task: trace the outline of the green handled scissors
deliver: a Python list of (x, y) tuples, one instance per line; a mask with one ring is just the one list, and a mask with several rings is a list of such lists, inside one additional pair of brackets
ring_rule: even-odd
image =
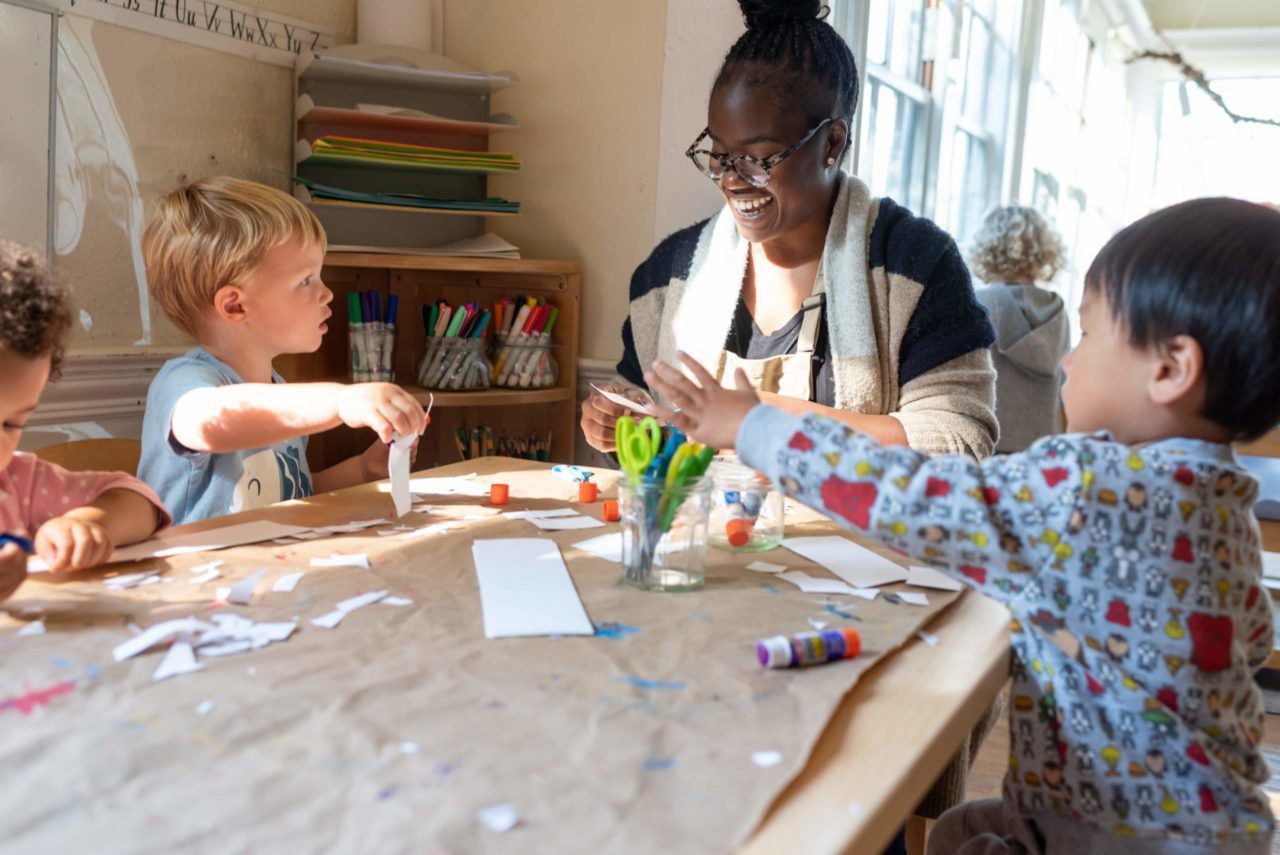
[(618, 419), (616, 427), (616, 437), (617, 455), (622, 468), (630, 474), (635, 481), (642, 478), (653, 459), (658, 453), (662, 443), (662, 429), (656, 418), (646, 417), (638, 423), (629, 416), (623, 416)]

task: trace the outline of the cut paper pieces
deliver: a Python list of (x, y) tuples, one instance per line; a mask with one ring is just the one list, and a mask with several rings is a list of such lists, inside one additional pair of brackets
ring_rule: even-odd
[(474, 481), (477, 474), (473, 472), (462, 476), (444, 477), (414, 478), (410, 480), (409, 485), (410, 492), (416, 496), (431, 495), (462, 495), (481, 496), (487, 494), (487, 486)]
[(319, 537), (325, 534), (341, 534), (358, 532), (366, 529), (385, 524), (389, 521), (383, 517), (378, 519), (358, 520), (345, 523), (319, 527), (315, 531)]
[(190, 585), (198, 585), (206, 583), (220, 577), (221, 573), (216, 569), (209, 569), (204, 573), (187, 580)]
[(114, 590), (122, 590), (142, 587), (160, 582), (159, 572), (155, 570), (129, 574), (124, 574), (106, 578), (102, 581), (104, 585)]
[(398, 525), (388, 529), (381, 529), (376, 532), (377, 536), (385, 537), (406, 532), (414, 531), (411, 526)]
[(775, 750), (755, 751), (752, 755), (752, 760), (754, 764), (762, 768), (769, 768), (779, 765), (783, 759), (781, 753)]
[(758, 572), (771, 573), (781, 573), (790, 569), (786, 566), (762, 561), (754, 561), (746, 565), (746, 569)]
[(919, 587), (923, 587), (949, 591), (961, 591), (964, 585), (946, 574), (934, 568), (921, 566), (909, 566), (907, 584)]
[(147, 650), (159, 643), (184, 632), (190, 633), (215, 630), (217, 626), (192, 618), (183, 618), (162, 622), (143, 631), (113, 648), (113, 657), (116, 662), (122, 662)]
[(254, 591), (266, 572), (266, 568), (262, 568), (245, 578), (233, 584), (224, 599), (228, 602), (243, 605), (248, 605), (252, 602)]
[(580, 512), (571, 508), (560, 508), (558, 509), (536, 510), (525, 510), (505, 512), (501, 515), (505, 518), (511, 520), (529, 520), (535, 517), (549, 518), (578, 516)]
[[(305, 527), (287, 525), (264, 520), (257, 520), (194, 533), (168, 534), (126, 547), (116, 549), (108, 560), (107, 564), (153, 558), (163, 558), (187, 553), (218, 550), (235, 546), (262, 542), (285, 536), (299, 536), (300, 532), (310, 531)], [(28, 565), (29, 572), (47, 572), (47, 566), (41, 559), (32, 559)]]
[(463, 527), (458, 523), (449, 522), (445, 523), (437, 523), (416, 529), (413, 529), (401, 535), (401, 539), (414, 539), (420, 537), (444, 533), (453, 529)]
[(920, 639), (930, 646), (938, 646), (941, 640), (934, 634), (923, 631), (916, 632), (916, 637)]
[(783, 545), (792, 551), (824, 567), (843, 580), (858, 588), (864, 588), (904, 581), (908, 578), (908, 572), (893, 562), (843, 537), (837, 536), (821, 536), (817, 537), (789, 538), (783, 541)]
[(384, 605), (403, 607), (412, 605), (414, 601), (412, 599), (395, 596), (388, 596), (379, 601)]
[(495, 832), (502, 833), (510, 830), (518, 824), (519, 820), (515, 807), (510, 804), (499, 804), (486, 807), (476, 812), (477, 820), (491, 830)]
[(47, 629), (43, 619), (30, 622), (17, 631), (17, 635), (22, 636), (32, 636), (43, 635), (47, 633)]
[(412, 502), (409, 485), (410, 479), (411, 450), (417, 436), (394, 436), (389, 451), (388, 465), (390, 480), (391, 494), (397, 518), (403, 517), (411, 508)]
[(296, 587), (301, 578), (305, 575), (305, 571), (299, 571), (282, 576), (275, 581), (272, 587), (272, 591), (284, 593), (292, 592)]
[(472, 548), (480, 590), (486, 638), (551, 635), (593, 635), (596, 631), (586, 613), (556, 543), (545, 538), (476, 540)]
[(388, 590), (380, 590), (352, 597), (337, 603), (334, 610), (310, 621), (314, 625), (322, 628), (331, 629), (336, 627), (349, 613), (384, 599), (388, 594)]
[(609, 534), (603, 535), (573, 544), (573, 548), (586, 552), (604, 560), (616, 563), (622, 563), (622, 536), (621, 531)]
[(196, 706), (195, 711), (198, 716), (206, 716), (212, 711), (215, 705), (214, 701), (210, 700), (205, 700)]
[(347, 566), (370, 569), (367, 555), (363, 553), (351, 554), (343, 554), (335, 553), (328, 557), (314, 557), (310, 559), (310, 567), (336, 567)]
[(197, 661), (191, 644), (186, 641), (176, 641), (171, 646), (153, 675), (153, 681), (158, 682), (174, 676), (202, 670), (204, 666)]
[(203, 656), (227, 655), (260, 648), (272, 643), (285, 640), (296, 630), (297, 624), (293, 622), (259, 622), (231, 613), (214, 615), (212, 624), (192, 618), (175, 619), (158, 624), (117, 645), (113, 650), (113, 658), (118, 662), (127, 660), (174, 636), (191, 636), (190, 640), (182, 638), (173, 645), (153, 677), (157, 680), (198, 669), (190, 666), (195, 657), (188, 659), (184, 651), (173, 653), (173, 648), (183, 644)]
[(811, 626), (816, 630), (820, 631), (824, 629), (828, 626), (828, 622), (824, 621), (820, 621), (809, 617), (808, 621)]
[(592, 383), (592, 389), (598, 393), (607, 400), (617, 405), (641, 414), (651, 416), (655, 414), (654, 409), (649, 405), (633, 400), (614, 392), (602, 388)]
[(604, 527), (606, 523), (592, 517), (579, 515), (575, 516), (552, 517), (536, 516), (526, 520), (541, 530), (550, 531), (580, 530), (593, 528)]
[(225, 560), (215, 560), (195, 565), (187, 569), (189, 573), (196, 574), (204, 574), (217, 569), (225, 565)]
[(852, 594), (854, 589), (848, 584), (842, 581), (831, 579), (815, 578), (801, 571), (792, 570), (787, 572), (779, 573), (776, 578), (789, 582), (805, 593), (824, 594)]
[(926, 594), (915, 592), (895, 592), (895, 595), (903, 601), (909, 604), (919, 606), (929, 606), (929, 601)]

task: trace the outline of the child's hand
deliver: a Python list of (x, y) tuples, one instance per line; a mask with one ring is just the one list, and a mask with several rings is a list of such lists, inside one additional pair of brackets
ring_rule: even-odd
[(27, 553), (20, 547), (13, 543), (6, 543), (0, 550), (0, 600), (6, 599), (13, 594), (27, 577)]
[(102, 525), (94, 521), (72, 517), (63, 516), (50, 519), (37, 531), (34, 543), (36, 553), (47, 563), (49, 571), (56, 572), (81, 569), (101, 565), (108, 560), (114, 548), (110, 535)]
[[(389, 478), (389, 457), (390, 445), (377, 440), (359, 456), (361, 484)], [(411, 464), (415, 461), (419, 443), (416, 438), (410, 449), (409, 456)]]
[(752, 408), (760, 403), (760, 398), (741, 369), (735, 373), (735, 390), (723, 389), (707, 370), (685, 353), (678, 352), (678, 356), (696, 377), (697, 385), (677, 369), (662, 362), (655, 362), (645, 377), (646, 383), (680, 408), (680, 413), (658, 406), (659, 415), (696, 440), (718, 449), (735, 447), (740, 425)]
[[(631, 413), (628, 409), (607, 399), (594, 389), (582, 405), (581, 428), (588, 444), (599, 451), (606, 453), (616, 451), (615, 425), (619, 417)], [(642, 390), (610, 384), (599, 387), (645, 404), (652, 404), (652, 400)]]
[(382, 382), (372, 382), (345, 386), (339, 396), (338, 415), (345, 424), (352, 427), (368, 427), (373, 429), (384, 444), (391, 441), (393, 431), (402, 436), (417, 436), (423, 432), (429, 420), (421, 404), (398, 385)]

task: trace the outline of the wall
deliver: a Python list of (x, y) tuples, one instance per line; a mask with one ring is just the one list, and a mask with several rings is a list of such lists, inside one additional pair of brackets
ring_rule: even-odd
[(630, 273), (652, 248), (654, 219), (666, 2), (600, 3), (570, 0), (446, 0), (444, 54), (480, 71), (515, 70), (522, 82), (494, 96), (493, 110), (515, 114), (522, 127), (494, 138), (493, 145), (516, 152), (525, 163), (522, 173), (490, 179), (490, 192), (523, 202), (523, 214), (517, 218), (491, 221), (490, 228), (520, 247), (524, 256), (579, 260), (583, 269), (581, 349), (584, 356), (617, 359)]

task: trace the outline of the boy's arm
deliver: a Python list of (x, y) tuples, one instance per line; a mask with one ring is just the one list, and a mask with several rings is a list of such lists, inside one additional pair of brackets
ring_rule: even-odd
[(425, 426), (425, 413), (421, 405), (399, 386), (389, 383), (366, 383), (351, 385), (332, 383), (281, 383), (204, 386), (185, 392), (174, 405), (170, 423), (171, 438), (192, 452), (221, 453), (269, 446), (299, 436), (313, 434), (342, 424), (373, 428), (384, 441), (390, 441), (392, 430), (404, 435), (418, 435)]

